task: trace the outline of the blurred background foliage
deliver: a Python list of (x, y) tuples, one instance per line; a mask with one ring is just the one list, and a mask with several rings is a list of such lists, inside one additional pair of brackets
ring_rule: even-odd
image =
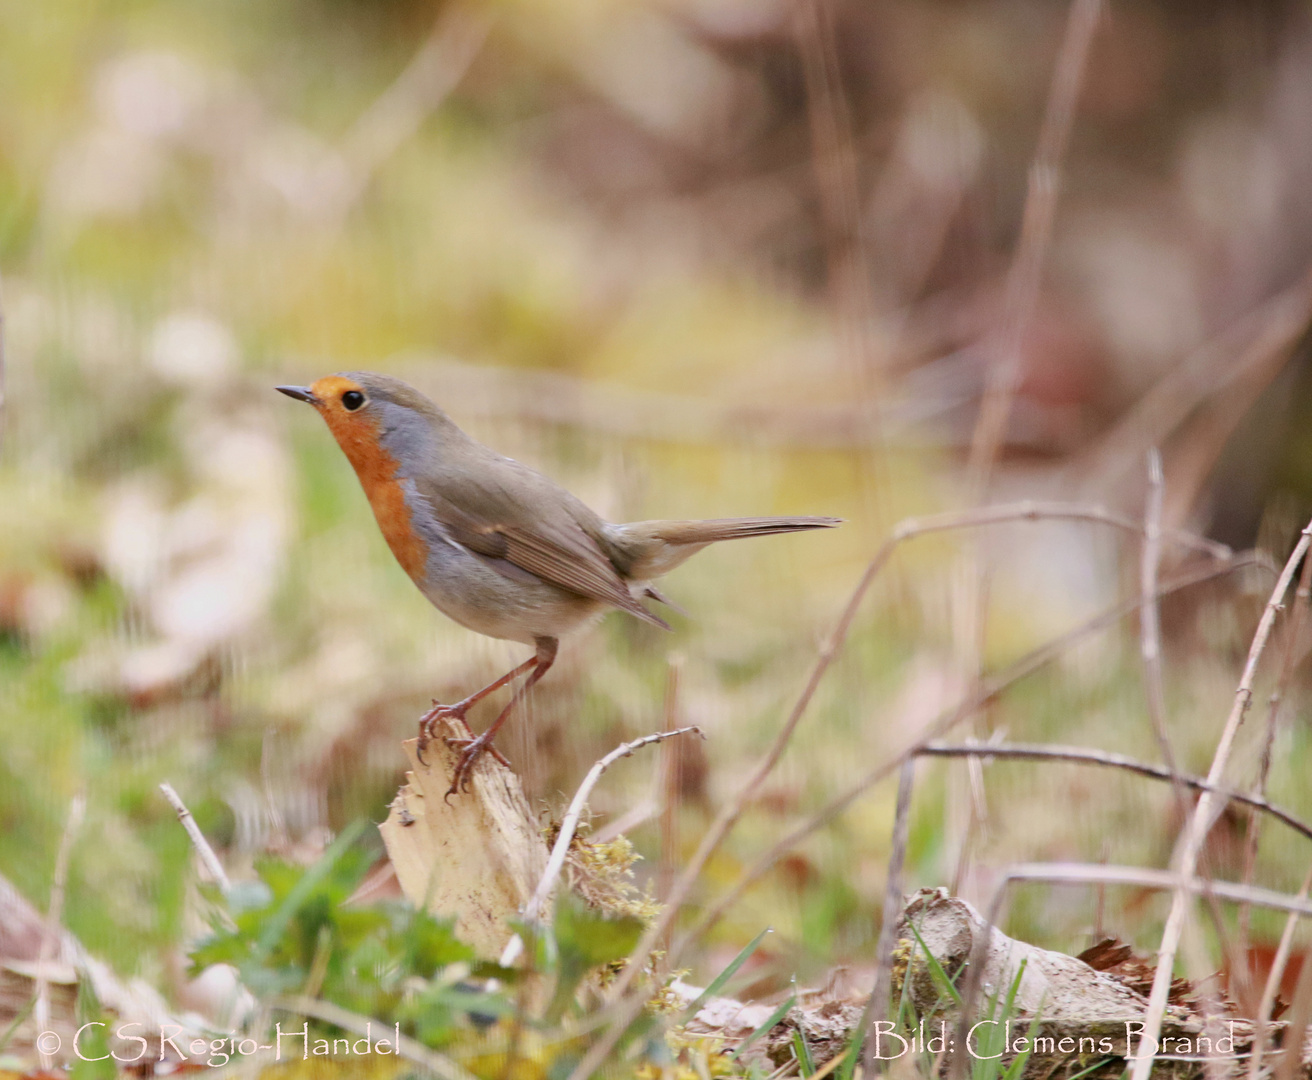
[[(402, 777), (399, 746), (430, 698), (451, 700), (522, 658), (520, 648), (476, 637), (437, 616), (392, 561), (346, 462), (314, 415), (271, 392), (334, 370), (368, 368), (412, 380), (481, 440), (549, 472), (610, 519), (808, 512), (846, 517), (842, 530), (711, 549), (672, 577), (674, 635), (616, 616), (574, 641), (500, 742), (547, 821), (602, 752), (676, 718), (707, 730), (668, 784), (651, 755), (618, 765), (594, 799), (597, 829), (626, 815), (655, 889), (777, 729), (862, 566), (899, 518), (967, 504), (962, 477), (1067, 8), (1039, 0), (506, 0), (2, 1), (0, 17), (0, 249), (7, 358), (0, 494), (0, 871), (44, 907), (69, 800), (85, 790), (90, 810), (73, 852), (64, 921), (96, 953), (186, 999), (182, 954), (197, 933), (187, 840), (155, 786), (170, 779), (239, 879), (268, 853), (306, 862), (353, 819), (379, 820)], [(1283, 555), (1312, 505), (1306, 349), (1252, 347), (1277, 299), (1302, 298), (1312, 232), (1312, 21), (1303, 2), (1112, 3), (1087, 65), (1053, 231), (991, 498), (1074, 498), (1141, 514), (1146, 449), (1164, 449), (1168, 522)], [(880, 582), (789, 753), (705, 877), (695, 910), (784, 831), (931, 721), (982, 664), (998, 666), (1137, 588), (1138, 544), (1089, 525), (1042, 523), (988, 530), (978, 554), (989, 586), (982, 643), (954, 603), (961, 539), (914, 541)], [(1005, 862), (1049, 857), (1161, 865), (1177, 825), (1168, 789), (1066, 766), (991, 765), (981, 776), (988, 816), (967, 835), (972, 787), (961, 762), (920, 766), (908, 884), (956, 883), (978, 899)], [(705, 978), (767, 923), (779, 930), (753, 959), (757, 994), (872, 956), (894, 793), (880, 787), (783, 861), (729, 913), (693, 973)], [(1132, 621), (1088, 642), (1002, 698), (973, 728), (1154, 756)], [(1268, 580), (1240, 578), (1193, 590), (1165, 604), (1169, 721), (1181, 765), (1205, 771)], [(1016, 902), (1010, 931), (1061, 948), (1083, 947), (1098, 917), (1091, 894), (1030, 889)], [(1271, 797), (1312, 816), (1307, 725), (1301, 704), (1279, 734)], [(1113, 891), (1100, 925), (1149, 946), (1163, 914), (1158, 898)], [(1294, 889), (1307, 857), (1285, 833), (1264, 832), (1258, 880)], [(1252, 725), (1234, 779), (1252, 783), (1261, 725)], [(1234, 877), (1239, 819), (1213, 856)]]

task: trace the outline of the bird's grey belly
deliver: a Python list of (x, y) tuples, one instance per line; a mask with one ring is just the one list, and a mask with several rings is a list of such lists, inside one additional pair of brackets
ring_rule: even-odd
[(439, 610), (461, 625), (487, 636), (533, 644), (538, 637), (559, 637), (600, 615), (607, 606), (598, 601), (563, 590), (517, 568), (500, 569), (490, 560), (478, 555), (444, 537), (439, 542), (430, 544), (424, 580), (419, 583), (422, 592)]

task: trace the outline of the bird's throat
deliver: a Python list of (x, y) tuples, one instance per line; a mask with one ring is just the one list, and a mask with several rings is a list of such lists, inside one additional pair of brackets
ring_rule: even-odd
[(422, 585), (426, 570), (426, 547), (421, 537), (413, 528), (410, 508), (398, 475), (399, 463), (382, 445), (377, 435), (376, 426), (343, 420), (332, 415), (325, 415), (329, 427), (356, 472), (383, 535), (398, 562), (412, 579)]

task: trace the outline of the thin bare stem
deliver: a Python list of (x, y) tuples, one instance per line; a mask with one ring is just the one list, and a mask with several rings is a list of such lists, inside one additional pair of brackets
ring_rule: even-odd
[(333, 207), (340, 218), (357, 202), (380, 167), (418, 130), (425, 118), (437, 109), (462, 79), (482, 47), (491, 27), (491, 20), (483, 12), (472, 12), (459, 5), (446, 5), (430, 33), (403, 71), (357, 119), (343, 137), (340, 149), (351, 169), (350, 182)]
[(882, 529), (889, 522), (884, 495), (890, 485), (880, 410), (872, 405), (880, 399), (880, 351), (874, 331), (876, 320), (866, 234), (867, 219), (853, 136), (851, 114), (844, 89), (831, 0), (797, 0), (791, 6), (804, 84), (812, 163), (822, 223), (828, 286), (833, 311), (839, 355), (847, 371), (854, 399), (868, 417), (868, 445), (859, 479), (860, 497)]
[[(1143, 523), (1093, 504), (1050, 501), (1024, 500), (1019, 502), (993, 505), (902, 520), (893, 532), (890, 543), (933, 532), (1022, 521), (1053, 520), (1083, 521), (1101, 524), (1141, 536), (1146, 532)], [(1180, 546), (1223, 560), (1233, 556), (1232, 550), (1227, 546), (1186, 531), (1168, 528), (1162, 530), (1162, 537)]]
[(967, 479), (973, 502), (981, 501), (1004, 438), (1020, 369), (1021, 349), (1035, 308), (1050, 238), (1060, 184), (1061, 163), (1072, 130), (1075, 108), (1092, 40), (1102, 11), (1102, 0), (1074, 0), (1071, 6), (1033, 162), (1030, 168), (1019, 241), (1007, 278), (1002, 319), (990, 351), (992, 361), (967, 464)]
[[(981, 989), (985, 964), (993, 928), (1000, 925), (1004, 905), (1009, 897), (1010, 875), (1004, 876), (995, 889), (990, 903), (983, 914), (984, 922), (983, 932), (976, 935), (966, 963), (964, 984), (961, 989), (961, 1003), (953, 1043), (958, 1046), (968, 1046), (968, 1034), (975, 1001)], [(966, 1072), (965, 1055), (954, 1054), (947, 1074), (950, 1080), (963, 1080)]]
[(1193, 878), (1185, 879), (1172, 871), (1132, 866), (1054, 862), (1017, 864), (1007, 869), (1003, 879), (1004, 883), (1023, 881), (1046, 882), (1060, 884), (1092, 884), (1121, 885), (1160, 890), (1184, 891), (1193, 894), (1212, 893), (1219, 898), (1234, 903), (1245, 903), (1312, 918), (1312, 902), (1305, 897), (1295, 896), (1256, 886), (1246, 886), (1240, 883)]
[[(659, 863), (657, 869), (657, 895), (663, 899), (667, 896), (675, 879), (679, 845), (679, 815), (683, 768), (683, 745), (679, 740), (664, 744), (661, 754), (661, 767), (658, 773), (656, 799), (660, 807), (659, 842)], [(669, 660), (665, 700), (665, 730), (676, 730), (680, 725), (680, 687), (683, 664), (683, 656), (675, 655)]]
[(1184, 774), (1173, 773), (1167, 768), (1146, 763), (1123, 755), (1097, 750), (1063, 746), (1024, 744), (971, 744), (957, 745), (930, 743), (916, 751), (918, 756), (941, 757), (997, 758), (1015, 760), (1053, 760), (1121, 769), (1145, 777), (1170, 783), (1178, 783), (1184, 787), (1198, 791), (1208, 791), (1228, 800), (1240, 803), (1273, 817), (1308, 839), (1312, 841), (1312, 825), (1262, 798), (1231, 789), (1215, 786), (1202, 779)]
[[(1228, 763), (1236, 735), (1252, 700), (1252, 687), (1258, 665), (1275, 621), (1299, 564), (1312, 542), (1311, 522), (1304, 530), (1276, 584), (1255, 633), (1244, 669), (1207, 778), (1210, 786), (1219, 787)], [(1164, 931), (1143, 1031), (1144, 1045), (1155, 1046), (1167, 1003), (1175, 959), (1189, 907), (1191, 891), (1183, 886), (1176, 889)], [(1183, 884), (1192, 883), (1206, 836), (1220, 807), (1220, 798), (1212, 791), (1203, 791), (1181, 839), (1176, 860), (1176, 875)], [(1153, 1054), (1140, 1056), (1134, 1063), (1131, 1080), (1148, 1080), (1153, 1066)]]
[(195, 850), (212, 878), (224, 893), (231, 891), (231, 883), (221, 863), (200, 829), (193, 816), (170, 783), (161, 781), (159, 789), (175, 811)]
[[(62, 934), (62, 911), (64, 904), (67, 877), (73, 841), (81, 826), (85, 813), (86, 800), (84, 794), (78, 793), (72, 800), (56, 856), (49, 903), (41, 945), (35, 988), (34, 1023), (38, 1031), (45, 1031), (50, 1026), (49, 976), (48, 969), (55, 956)], [(53, 1058), (42, 1049), (38, 1040), (38, 1050), (43, 1071), (53, 1071)]]
[[(665, 935), (708, 860), (739, 819), (746, 806), (780, 759), (825, 675), (847, 639), (866, 594), (899, 545), (910, 538), (934, 532), (1020, 521), (1063, 519), (1092, 521), (1141, 535), (1142, 524), (1096, 506), (1026, 501), (902, 521), (878, 550), (854, 588), (831, 636), (821, 649), (805, 685), (769, 750), (730, 802), (719, 813), (667, 897), (664, 910), (640, 940), (626, 966), (609, 991), (609, 1002), (619, 1002), (645, 964), (641, 961)], [(568, 1080), (584, 1080), (600, 1065), (642, 1006), (642, 997), (633, 995), (627, 1006), (617, 1009), (617, 1020), (580, 1061)], [(831, 805), (835, 814), (869, 786), (900, 765), (914, 749), (914, 745), (867, 777), (847, 799)], [(920, 741), (932, 739), (997, 693), (995, 689), (981, 695), (976, 694)], [(1232, 558), (1230, 549), (1193, 537), (1181, 541), (1227, 561), (1226, 573), (1244, 561)], [(1106, 617), (1108, 623), (1138, 606), (1138, 598), (1114, 608)], [(689, 938), (686, 934), (671, 951), (670, 962), (674, 963)], [(1040, 650), (1029, 655), (1041, 664), (1049, 658)], [(1204, 580), (1213, 575), (1209, 572), (1186, 581)], [(1066, 639), (1057, 639), (1058, 652)]]
[[(979, 684), (958, 704), (941, 714), (911, 746), (874, 769), (773, 845), (746, 870), (732, 888), (715, 900), (694, 926), (681, 937), (671, 949), (669, 962), (674, 963), (690, 943), (706, 931), (785, 853), (807, 837), (833, 820), (866, 791), (887, 776), (906, 759), (949, 730), (980, 706), (1022, 678), (1037, 670), (1085, 637), (1112, 624), (1138, 608), (1142, 598), (1136, 597), (1116, 605), (1019, 659), (1003, 671)], [(1159, 598), (1179, 590), (1252, 565), (1267, 565), (1259, 556), (1237, 556), (1226, 566), (1173, 579), (1159, 590)]]
[[(1297, 915), (1291, 912), (1288, 917), (1265, 984), (1256, 1019), (1248, 1074), (1249, 1080), (1257, 1080), (1261, 1066), (1269, 1033), (1271, 1014), (1292, 947), (1293, 938), (1297, 923)], [(1312, 869), (1308, 870), (1298, 894), (1300, 898), (1306, 899), (1312, 889)]]
[[(1145, 511), (1140, 580), (1141, 594), (1146, 599), (1140, 612), (1140, 650), (1144, 670), (1145, 688), (1149, 716), (1162, 758), (1171, 774), (1177, 770), (1168, 732), (1161, 655), (1161, 637), (1159, 608), (1155, 599), (1161, 554), (1161, 522), (1164, 497), (1164, 480), (1160, 452), (1154, 447), (1148, 453), (1148, 494)], [(1182, 812), (1187, 805), (1182, 791), (1177, 793), (1177, 801)]]
[(803, 0), (794, 7), (799, 51), (801, 55), (814, 169), (828, 257), (828, 282), (844, 349), (862, 399), (869, 399), (873, 388), (874, 346), (870, 328), (873, 324), (870, 276), (863, 239), (863, 219), (857, 161), (851, 130), (851, 120), (841, 82), (841, 75), (828, 0)]
[(1275, 1080), (1294, 1080), (1295, 1076), (1300, 1075), (1307, 1029), (1312, 1018), (1312, 961), (1305, 960), (1300, 971), (1283, 1040), (1284, 1051), (1275, 1071)]
[[(1286, 695), (1299, 659), (1298, 644), (1307, 622), (1312, 586), (1312, 559), (1305, 558), (1296, 590), (1293, 613), (1286, 631), (1279, 675), (1268, 704), (1258, 775), (1253, 791), (1259, 798), (1265, 795), (1275, 737), (1282, 715)], [(1255, 871), (1260, 835), (1260, 818), (1253, 814), (1247, 823), (1242, 880), (1246, 883), (1251, 882)], [(1245, 955), (1250, 931), (1249, 909), (1241, 907), (1238, 919), (1240, 952)]]
[(1114, 486), (1149, 447), (1160, 444), (1196, 410), (1201, 402), (1266, 371), (1273, 377), (1284, 354), (1303, 336), (1312, 313), (1312, 270), (1308, 270), (1290, 287), (1264, 301), (1203, 342), (1152, 386), (1086, 454), (1085, 488), (1103, 492)]
[[(561, 823), (561, 827), (542, 876), (524, 911), (525, 922), (537, 923), (563, 868), (588, 799), (604, 772), (618, 760), (630, 756), (639, 749), (682, 734), (695, 733), (702, 735), (701, 729), (695, 726), (687, 726), (679, 729), (655, 733), (621, 744), (595, 763), (576, 792)], [(501, 967), (508, 967), (513, 964), (523, 950), (522, 938), (516, 933), (503, 951), (500, 960)]]
[[(972, 1021), (974, 1001), (978, 996), (991, 929), (998, 926), (1003, 905), (1013, 884), (1019, 882), (1045, 882), (1057, 884), (1116, 885), (1204, 894), (1236, 903), (1246, 903), (1312, 918), (1312, 903), (1303, 895), (1294, 897), (1271, 890), (1230, 882), (1205, 881), (1192, 876), (1185, 878), (1169, 871), (1138, 867), (1056, 862), (1015, 864), (1005, 871), (984, 914), (985, 931), (977, 936), (967, 968), (966, 982), (961, 992), (962, 1003), (956, 1036), (957, 1045), (965, 1045), (965, 1033)], [(965, 1055), (958, 1055), (953, 1062), (951, 1075), (956, 1080), (965, 1074)], [(1145, 1031), (1140, 1035), (1140, 1046), (1156, 1046), (1158, 1034)], [(1150, 1054), (1134, 1058), (1135, 1062), (1154, 1059)]]
[[(876, 953), (877, 968), (874, 983), (858, 1030), (862, 1030), (873, 1020), (885, 1020), (888, 1014), (897, 925), (903, 905), (903, 876), (909, 829), (909, 814), (914, 786), (915, 762), (910, 758), (903, 764), (900, 774), (880, 933)], [(885, 1070), (884, 1060), (875, 1056), (875, 1042), (867, 1034), (862, 1057), (863, 1075), (873, 1076)]]
[[(994, 468), (1003, 446), (1022, 365), (1022, 351), (1038, 299), (1057, 204), (1061, 166), (1074, 121), (1075, 109), (1090, 47), (1102, 8), (1102, 0), (1072, 0), (1048, 95), (1043, 122), (1029, 174), (1018, 242), (1006, 279), (1000, 317), (984, 345), (989, 364), (966, 466), (967, 499), (972, 505), (985, 502)], [(959, 631), (959, 675), (971, 681), (979, 679), (986, 617), (979, 550), (968, 544), (957, 560), (953, 605)], [(953, 886), (965, 875), (975, 831), (984, 826), (983, 780), (974, 762), (967, 763), (972, 791)]]
[[(728, 833), (759, 786), (775, 767), (826, 673), (843, 646), (868, 591), (901, 542), (930, 533), (1024, 521), (1053, 520), (1077, 520), (1106, 525), (1141, 536), (1144, 526), (1132, 519), (1092, 505), (1028, 501), (944, 513), (901, 521), (876, 553), (851, 594), (832, 635), (822, 647), (806, 683), (769, 751), (731, 802), (720, 812), (693, 858), (671, 890), (664, 913), (649, 933), (653, 943), (664, 933), (707, 860)], [(1234, 559), (1229, 548), (1189, 534), (1172, 532), (1171, 540), (1226, 561)], [(630, 964), (612, 991), (612, 1001), (628, 988), (636, 966)], [(645, 937), (633, 955), (640, 956), (652, 947)], [(981, 703), (992, 696), (991, 692), (980, 698)], [(900, 759), (889, 764), (890, 769), (898, 766)], [(1134, 610), (1137, 600), (1126, 610)]]
[[(1160, 452), (1154, 447), (1148, 451), (1148, 494), (1145, 510), (1140, 583), (1145, 602), (1140, 614), (1140, 648), (1144, 674), (1145, 693), (1150, 721), (1162, 758), (1173, 777), (1179, 772), (1168, 733), (1163, 671), (1159, 606), (1152, 598), (1156, 592), (1161, 552), (1161, 521), (1165, 491), (1165, 485)], [(1219, 940), (1241, 985), (1247, 985), (1246, 959), (1227, 933), (1223, 918), (1214, 898), (1208, 897), (1209, 913), (1213, 918)], [(1172, 785), (1177, 815), (1182, 822), (1188, 816), (1189, 806), (1186, 787), (1177, 780)]]

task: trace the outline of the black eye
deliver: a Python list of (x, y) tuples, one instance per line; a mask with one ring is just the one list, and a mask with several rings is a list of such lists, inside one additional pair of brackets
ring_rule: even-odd
[(348, 411), (355, 411), (362, 407), (366, 402), (365, 395), (359, 391), (351, 390), (343, 394), (341, 400), (344, 408)]

